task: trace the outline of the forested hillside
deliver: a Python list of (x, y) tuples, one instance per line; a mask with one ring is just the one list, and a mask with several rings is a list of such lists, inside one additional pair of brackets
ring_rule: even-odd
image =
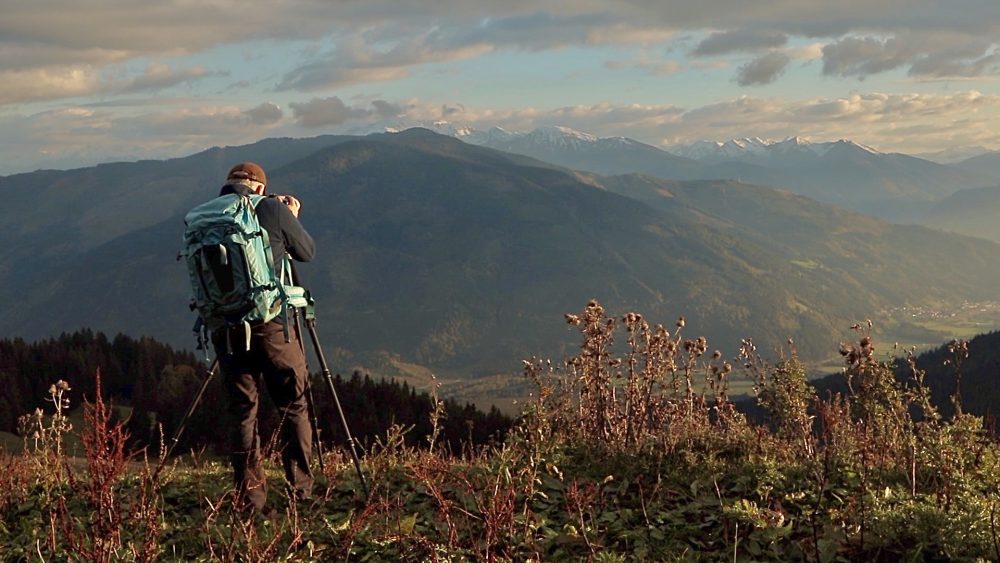
[[(159, 448), (161, 427), (166, 438), (171, 437), (207, 374), (201, 359), (148, 338), (133, 338), (120, 334), (111, 339), (98, 332), (85, 330), (31, 343), (18, 339), (0, 339), (0, 432), (17, 433), (19, 418), (39, 408), (50, 410), (48, 387), (59, 379), (69, 383), (71, 409), (76, 410), (95, 395), (96, 373), (100, 370), (104, 394), (114, 404), (131, 407), (128, 425), (133, 449), (150, 445), (154, 451)], [(419, 392), (410, 386), (355, 373), (349, 377), (335, 376), (335, 384), (354, 437), (366, 446), (394, 425), (413, 429), (409, 439), (414, 442), (429, 434), (435, 401), (426, 390)], [(458, 451), (466, 444), (481, 444), (493, 439), (502, 439), (513, 421), (495, 409), (484, 413), (470, 404), (461, 404), (452, 399), (443, 399), (442, 439)], [(215, 376), (185, 430), (176, 453), (208, 447), (212, 452), (225, 453), (227, 446), (228, 415), (220, 376)], [(324, 441), (342, 443), (344, 438), (333, 401), (319, 375), (313, 377), (314, 394)], [(279, 421), (273, 408), (261, 408), (262, 435), (269, 436)]]

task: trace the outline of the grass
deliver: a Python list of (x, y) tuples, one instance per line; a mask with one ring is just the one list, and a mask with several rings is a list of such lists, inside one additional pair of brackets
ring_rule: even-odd
[[(7, 561), (50, 560), (125, 561), (712, 561), (997, 560), (1000, 556), (1000, 446), (980, 418), (962, 414), (946, 420), (931, 403), (919, 369), (908, 383), (900, 383), (888, 362), (878, 359), (868, 326), (839, 351), (852, 393), (819, 399), (806, 381), (806, 370), (794, 355), (772, 364), (760, 358), (750, 341), (744, 341), (738, 367), (710, 352), (705, 339), (684, 339), (682, 320), (668, 330), (633, 313), (610, 319), (594, 301), (581, 314), (566, 316), (583, 338), (579, 355), (556, 364), (536, 358), (524, 360), (524, 376), (535, 388), (520, 425), (503, 444), (444, 453), (430, 438), (422, 448), (406, 447), (405, 429), (394, 427), (364, 454), (364, 468), (372, 493), (365, 499), (353, 467), (342, 450), (330, 452), (313, 498), (299, 503), (284, 496), (277, 453), (269, 452), (270, 512), (263, 516), (234, 511), (228, 465), (185, 455), (158, 474), (150, 462), (123, 452), (124, 434), (101, 402), (88, 406), (82, 428), (85, 467), (67, 465), (60, 432), (43, 432), (44, 440), (23, 455), (0, 455), (0, 559)], [(770, 418), (766, 425), (751, 424), (729, 403), (729, 377), (741, 372)], [(60, 428), (58, 410), (39, 421), (39, 429)], [(958, 343), (955, 355), (968, 352)]]

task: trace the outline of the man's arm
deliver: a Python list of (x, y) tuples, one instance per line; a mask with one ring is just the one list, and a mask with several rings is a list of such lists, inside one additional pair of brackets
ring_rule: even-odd
[[(297, 213), (293, 214), (291, 209), (287, 206), (283, 206), (284, 210), (280, 215), (281, 227), (285, 241), (285, 249), (294, 260), (305, 262), (311, 261), (315, 254), (315, 243), (310, 234), (306, 231), (297, 218)], [(298, 205), (296, 205), (296, 211), (298, 211)]]
[(262, 225), (270, 234), (276, 262), (286, 252), (296, 261), (308, 262), (313, 259), (315, 252), (315, 241), (304, 228), (283, 198), (289, 196), (279, 196), (262, 200), (258, 206), (258, 216)]

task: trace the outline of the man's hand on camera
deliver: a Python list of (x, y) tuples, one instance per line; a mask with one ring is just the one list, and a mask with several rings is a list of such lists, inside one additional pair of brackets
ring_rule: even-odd
[(292, 214), (297, 218), (301, 207), (301, 203), (294, 196), (288, 195), (281, 195), (276, 197), (286, 205), (287, 205)]

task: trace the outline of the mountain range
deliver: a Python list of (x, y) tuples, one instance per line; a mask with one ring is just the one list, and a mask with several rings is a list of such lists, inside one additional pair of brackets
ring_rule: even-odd
[[(895, 225), (779, 190), (727, 180), (671, 181), (638, 174), (604, 176), (468, 143), (421, 128), (392, 134), (266, 140), (251, 145), (213, 149), (181, 159), (104, 165), (69, 171), (43, 171), (0, 178), (5, 203), (0, 212), (9, 242), (0, 249), (0, 296), (7, 305), (0, 321), (0, 336), (40, 338), (84, 326), (110, 333), (145, 335), (188, 348), (193, 344), (187, 275), (177, 257), (185, 211), (216, 193), (229, 166), (241, 160), (256, 160), (267, 169), (272, 193), (292, 193), (303, 201), (302, 221), (318, 241), (318, 258), (299, 271), (317, 299), (320, 334), (334, 365), (357, 364), (376, 370), (402, 364), (418, 364), (442, 372), (476, 375), (517, 370), (520, 358), (535, 354), (559, 358), (576, 340), (560, 319), (597, 297), (614, 314), (635, 310), (667, 325), (686, 315), (691, 337), (705, 334), (717, 348), (731, 352), (745, 336), (773, 349), (794, 336), (800, 353), (811, 359), (832, 355), (849, 324), (893, 308), (916, 304), (945, 305), (996, 298), (994, 279), (1000, 274), (1000, 244), (914, 226)], [(921, 329), (927, 342), (947, 336)]]
[(571, 168), (609, 175), (635, 173), (676, 180), (727, 179), (785, 189), (824, 202), (896, 222), (914, 222), (944, 198), (962, 189), (982, 187), (1000, 182), (1000, 166), (974, 165), (978, 159), (945, 165), (898, 153), (884, 153), (848, 140), (824, 143), (813, 143), (797, 137), (775, 142), (754, 138), (736, 139), (725, 142), (700, 142), (661, 149), (629, 138), (601, 138), (562, 127), (543, 127), (527, 133), (512, 133), (500, 130), (481, 132), (439, 124), (439, 128), (472, 143), (530, 156)]

